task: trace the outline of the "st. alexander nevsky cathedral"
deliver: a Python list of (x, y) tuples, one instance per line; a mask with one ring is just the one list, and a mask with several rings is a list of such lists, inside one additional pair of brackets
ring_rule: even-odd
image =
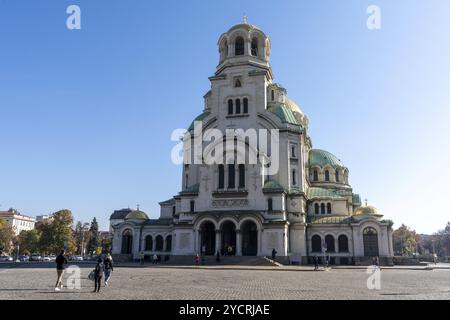
[[(288, 98), (286, 89), (274, 81), (270, 63), (271, 45), (270, 39), (261, 29), (244, 21), (225, 32), (218, 40), (219, 62), (214, 75), (210, 77), (211, 88), (204, 96), (204, 108), (192, 123), (183, 139), (184, 155), (192, 153), (192, 141), (198, 128), (204, 133), (211, 129), (224, 133), (229, 129), (255, 130), (268, 132), (268, 140), (276, 142), (277, 147), (263, 148), (260, 140), (252, 145), (244, 139), (244, 149), (258, 158), (256, 162), (237, 161), (239, 151), (233, 150), (236, 138), (230, 143), (220, 139), (202, 142), (205, 150), (220, 146), (225, 158), (223, 162), (212, 163), (188, 161), (183, 164), (181, 191), (173, 197), (160, 203), (160, 218), (151, 220), (144, 211), (127, 209), (117, 210), (110, 216), (110, 224), (113, 235), (112, 252), (117, 260), (130, 260), (157, 255), (164, 261), (191, 259), (196, 255), (245, 257), (245, 256), (270, 257), (275, 248), (277, 259), (281, 263), (304, 264), (311, 263), (314, 257), (327, 258), (330, 264), (369, 264), (377, 256), (381, 264), (391, 264), (393, 255), (392, 238), (392, 221), (383, 219), (383, 215), (373, 206), (364, 205), (349, 183), (349, 170), (340, 159), (330, 152), (313, 148), (312, 140), (308, 133), (308, 119), (296, 103)], [(277, 170), (269, 170), (276, 160)], [(274, 131), (278, 132), (275, 138), (271, 136)]]

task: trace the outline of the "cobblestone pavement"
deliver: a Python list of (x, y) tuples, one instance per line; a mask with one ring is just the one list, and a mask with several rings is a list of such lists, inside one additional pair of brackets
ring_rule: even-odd
[(66, 288), (59, 292), (55, 292), (53, 287), (56, 280), (56, 271), (49, 267), (23, 267), (19, 265), (12, 268), (0, 268), (0, 299), (167, 299), (325, 299), (450, 299), (450, 270), (381, 270), (381, 290), (367, 290), (367, 277), (366, 270), (356, 269), (337, 269), (316, 272), (309, 271), (237, 270), (200, 269), (147, 267), (126, 267), (116, 268), (111, 279), (109, 287), (105, 288), (99, 293), (91, 293), (94, 284), (86, 277), (93, 268), (85, 265), (81, 267), (81, 290), (70, 290)]

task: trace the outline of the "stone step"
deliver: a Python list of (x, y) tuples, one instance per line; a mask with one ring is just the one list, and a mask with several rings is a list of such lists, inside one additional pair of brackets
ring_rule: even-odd
[[(231, 265), (254, 266), (276, 266), (277, 264), (263, 257), (231, 256), (222, 256), (218, 263), (215, 256), (206, 256), (200, 259), (200, 265), (203, 259), (205, 265), (213, 265), (217, 266), (224, 265)], [(167, 265), (195, 265), (195, 256), (171, 256), (169, 260), (162, 263), (162, 264)]]

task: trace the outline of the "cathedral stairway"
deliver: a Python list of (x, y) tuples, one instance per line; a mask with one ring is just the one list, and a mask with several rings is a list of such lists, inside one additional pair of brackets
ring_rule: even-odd
[[(204, 264), (202, 264), (202, 259), (200, 259), (200, 265), (215, 266), (227, 266), (231, 265), (240, 266), (278, 266), (279, 264), (264, 257), (254, 256), (222, 256), (218, 263), (215, 256), (204, 256)], [(162, 265), (184, 265), (186, 266), (195, 265), (195, 258), (192, 256), (171, 256), (169, 261), (165, 261)]]

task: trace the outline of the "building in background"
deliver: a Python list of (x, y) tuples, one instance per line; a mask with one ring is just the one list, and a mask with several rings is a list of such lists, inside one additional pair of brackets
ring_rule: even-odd
[(0, 219), (2, 219), (6, 221), (12, 228), (16, 235), (19, 235), (21, 231), (26, 231), (33, 230), (35, 226), (36, 221), (37, 220), (33, 218), (25, 215), (23, 215), (15, 209), (11, 208), (7, 211), (0, 211)]
[(42, 215), (36, 216), (36, 222), (50, 221), (54, 220), (53, 219), (52, 215), (49, 215), (46, 214)]

